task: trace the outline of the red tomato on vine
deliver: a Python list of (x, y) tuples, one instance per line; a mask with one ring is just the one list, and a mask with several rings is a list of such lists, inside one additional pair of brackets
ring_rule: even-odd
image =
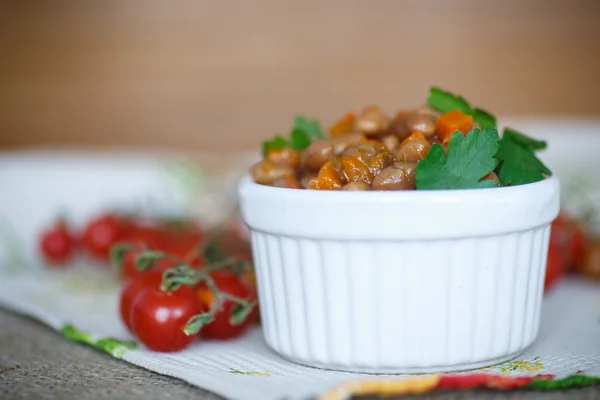
[(113, 214), (108, 213), (101, 216), (90, 221), (84, 231), (83, 238), (83, 243), (88, 252), (93, 256), (100, 259), (107, 260), (112, 246), (124, 239), (127, 233), (128, 225), (127, 221)]
[[(215, 314), (213, 321), (203, 327), (202, 332), (203, 337), (214, 339), (229, 339), (237, 337), (244, 333), (250, 326), (256, 322), (258, 315), (258, 310), (256, 304), (246, 319), (240, 324), (233, 324), (231, 320), (231, 314), (236, 303), (229, 299), (223, 298)], [(251, 302), (256, 301), (254, 292), (234, 274), (224, 271), (211, 273), (211, 277), (220, 292)], [(211, 309), (214, 305), (215, 299), (214, 293), (209, 289), (204, 282), (198, 286), (197, 293), (198, 297), (207, 309)]]
[(544, 284), (544, 289), (547, 290), (553, 287), (557, 282), (565, 273), (564, 264), (561, 258), (561, 253), (559, 248), (555, 245), (551, 244), (549, 250), (547, 262), (546, 272)]
[(207, 310), (200, 302), (193, 289), (184, 285), (173, 291), (163, 291), (158, 284), (146, 288), (133, 301), (130, 312), (130, 322), (132, 331), (143, 344), (151, 350), (163, 352), (170, 352), (182, 350), (191, 344), (200, 333), (187, 335), (184, 330), (190, 318)]
[(75, 239), (64, 222), (58, 222), (43, 232), (40, 241), (40, 251), (45, 261), (55, 265), (64, 263), (72, 257), (75, 245)]
[(138, 296), (150, 287), (156, 287), (161, 284), (163, 272), (157, 269), (148, 271), (128, 281), (122, 289), (121, 291), (119, 305), (121, 319), (125, 326), (131, 331), (131, 312), (133, 303), (137, 296)]

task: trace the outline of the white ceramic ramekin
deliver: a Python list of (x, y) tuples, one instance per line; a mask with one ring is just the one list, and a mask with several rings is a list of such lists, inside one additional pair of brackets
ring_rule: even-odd
[(559, 208), (559, 186), (555, 177), (533, 184), (505, 188), (443, 191), (371, 192), (294, 190), (257, 185), (247, 178), (238, 186), (242, 214), (251, 231), (264, 332), (267, 344), (284, 357), (301, 364), (337, 370), (380, 373), (427, 372), (470, 369), (495, 364), (515, 357), (534, 341), (538, 329), (551, 221), (557, 216)]

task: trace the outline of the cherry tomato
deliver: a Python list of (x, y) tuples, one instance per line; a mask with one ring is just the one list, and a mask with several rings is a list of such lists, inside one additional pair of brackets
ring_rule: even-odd
[(144, 345), (153, 351), (168, 352), (182, 350), (194, 341), (199, 334), (189, 335), (184, 334), (184, 329), (189, 319), (196, 314), (200, 314), (206, 311), (193, 290), (185, 285), (174, 291), (168, 292), (161, 290), (159, 286), (151, 286), (136, 297), (132, 306), (130, 320), (133, 332)]
[(240, 276), (241, 281), (256, 294), (258, 290), (257, 287), (257, 281), (256, 274), (254, 270), (255, 269), (245, 269)]
[(200, 269), (202, 269), (205, 265), (205, 261), (203, 257), (195, 257), (188, 261), (188, 265), (193, 268)]
[(199, 232), (187, 230), (165, 230), (162, 234), (162, 249), (166, 252), (182, 259), (196, 257), (199, 255), (201, 247), (201, 242), (203, 238), (203, 234)]
[(160, 229), (154, 226), (145, 224), (134, 224), (129, 231), (127, 235), (127, 240), (132, 241), (143, 243), (149, 247), (153, 249), (159, 249), (161, 242), (161, 234)]
[(129, 250), (124, 254), (122, 264), (119, 270), (119, 274), (122, 278), (127, 280), (139, 275), (144, 272), (136, 268), (136, 259), (139, 252), (136, 250)]
[(129, 240), (133, 240), (143, 242), (153, 248), (183, 259), (193, 254), (195, 250), (199, 251), (199, 246), (204, 234), (198, 229), (194, 227), (173, 227), (163, 224), (157, 224), (153, 225), (145, 224), (137, 224), (131, 231), (129, 235)]
[(250, 262), (252, 261), (252, 256), (250, 243), (246, 239), (242, 238), (238, 232), (232, 229), (228, 229), (224, 234), (219, 237), (215, 245), (220, 252)]
[(146, 271), (137, 269), (136, 264), (137, 256), (142, 252), (150, 249), (143, 244), (136, 242), (128, 243), (124, 244), (129, 248), (123, 253), (121, 264), (117, 266), (119, 269), (119, 274), (123, 279), (128, 280), (137, 276), (141, 274)]
[(584, 252), (584, 256), (582, 257), (581, 272), (584, 276), (595, 279), (600, 279), (600, 238), (592, 237), (588, 242)]
[(571, 263), (569, 266), (570, 270), (581, 270), (584, 253), (586, 248), (586, 244), (588, 240), (587, 233), (584, 228), (581, 224), (575, 223), (572, 228), (569, 248)]
[(563, 276), (565, 271), (563, 262), (562, 261), (560, 248), (555, 245), (551, 244), (549, 250), (546, 271), (544, 286), (544, 290), (548, 290), (555, 285), (558, 280)]
[(579, 270), (586, 245), (587, 237), (587, 233), (584, 226), (576, 220), (571, 218), (563, 212), (555, 220), (552, 224), (551, 236), (550, 240), (551, 244), (559, 248), (561, 262), (562, 262), (566, 271), (575, 271)]
[(115, 244), (123, 239), (127, 232), (127, 223), (122, 219), (112, 214), (106, 214), (91, 221), (87, 226), (84, 232), (84, 245), (90, 254), (100, 259), (108, 259), (110, 248)]
[(58, 223), (41, 233), (40, 250), (43, 257), (47, 262), (54, 264), (60, 264), (69, 260), (73, 253), (75, 242), (72, 235), (64, 223)]
[(187, 243), (184, 241), (170, 240), (168, 241), (164, 241), (158, 248), (166, 253), (176, 257), (182, 260), (188, 258), (195, 253), (200, 251), (195, 251), (194, 247), (196, 243), (192, 244)]
[(134, 300), (144, 291), (151, 287), (157, 287), (162, 281), (163, 270), (154, 269), (138, 275), (133, 278), (134, 279), (129, 280), (121, 290), (119, 306), (121, 319), (125, 326), (131, 331), (131, 311)]
[[(244, 322), (238, 325), (231, 325), (230, 320), (231, 311), (235, 303), (227, 299), (222, 299), (213, 321), (202, 329), (202, 336), (214, 339), (231, 339), (239, 336), (247, 330), (257, 319), (258, 315), (258, 311), (256, 306)], [(233, 274), (225, 271), (220, 271), (210, 274), (220, 292), (222, 292), (245, 300), (252, 301), (255, 299), (255, 295), (251, 289)], [(211, 309), (215, 300), (214, 294), (205, 284), (201, 284), (197, 290), (198, 297), (207, 309)]]

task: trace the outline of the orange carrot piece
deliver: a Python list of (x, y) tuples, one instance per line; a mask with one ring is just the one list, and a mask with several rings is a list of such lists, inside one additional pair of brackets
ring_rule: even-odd
[(329, 132), (332, 137), (337, 136), (343, 135), (351, 132), (354, 126), (355, 120), (356, 118), (354, 112), (348, 112), (339, 120), (333, 125), (329, 128)]
[(400, 148), (404, 145), (410, 141), (414, 139), (422, 139), (427, 140), (426, 136), (421, 132), (418, 131), (413, 133), (402, 141), (400, 144), (399, 148)]
[(440, 116), (436, 119), (436, 132), (439, 137), (443, 141), (451, 136), (454, 132), (459, 131), (466, 135), (471, 129), (473, 125), (473, 120), (472, 116), (465, 114), (459, 110), (455, 110), (446, 113)]

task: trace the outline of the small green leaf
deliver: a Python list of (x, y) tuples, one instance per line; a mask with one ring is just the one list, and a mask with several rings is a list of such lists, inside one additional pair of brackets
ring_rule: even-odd
[(196, 286), (201, 279), (202, 278), (197, 275), (204, 276), (204, 272), (195, 269), (186, 264), (180, 264), (175, 267), (167, 269), (163, 272), (161, 286), (161, 290), (168, 292), (177, 290), (181, 285)]
[(297, 130), (304, 132), (310, 140), (323, 139), (325, 136), (318, 120), (309, 118), (303, 115), (299, 115), (294, 118), (293, 132)]
[(431, 87), (427, 103), (430, 107), (442, 113), (444, 113), (455, 110), (459, 110), (466, 114), (472, 114), (471, 106), (469, 104), (463, 97), (448, 92), (436, 87)]
[(263, 156), (266, 157), (266, 156), (270, 150), (276, 149), (280, 149), (288, 147), (288, 142), (286, 139), (279, 135), (277, 135), (271, 139), (263, 142), (262, 147), (263, 145)]
[(485, 110), (476, 107), (473, 111), (473, 119), (483, 128), (496, 128), (497, 124), (495, 116), (494, 116)]
[(543, 180), (545, 175), (550, 175), (552, 174), (548, 167), (541, 162), (536, 156), (534, 152), (537, 149), (542, 149), (546, 146), (545, 142), (533, 139), (509, 129), (505, 129), (501, 140), (499, 149), (496, 156), (500, 163), (498, 171), (498, 176), (503, 185), (519, 185), (536, 182)]
[(218, 240), (218, 237), (213, 237), (206, 242), (202, 249), (202, 255), (206, 263), (207, 264), (211, 264), (226, 259), (227, 255), (220, 251), (217, 244)]
[(127, 243), (120, 243), (111, 247), (110, 252), (110, 260), (112, 265), (117, 268), (122, 268), (124, 260), (125, 255), (131, 248), (131, 244)]
[(229, 320), (232, 325), (240, 325), (245, 321), (256, 305), (256, 302), (250, 303), (237, 303), (232, 307), (230, 316)]
[(142, 271), (148, 269), (154, 266), (155, 262), (164, 258), (164, 254), (160, 252), (152, 251), (146, 251), (137, 255), (135, 262), (135, 268)]
[(311, 140), (308, 134), (303, 131), (298, 129), (294, 129), (291, 133), (291, 137), (290, 146), (291, 147), (296, 150), (303, 150), (307, 148), (310, 144)]
[(242, 274), (245, 270), (252, 269), (252, 264), (249, 262), (245, 260), (241, 259), (235, 261), (231, 264), (230, 268), (233, 273), (238, 276)]
[(210, 323), (214, 320), (214, 312), (207, 312), (205, 313), (196, 315), (190, 318), (187, 323), (184, 329), (184, 333), (189, 336), (197, 333), (206, 325)]
[(473, 129), (465, 136), (459, 131), (455, 132), (451, 137), (446, 157), (442, 147), (435, 143), (428, 153), (425, 159), (420, 161), (417, 165), (415, 174), (417, 190), (454, 189), (486, 188), (498, 186), (496, 182), (488, 180), (481, 181), (481, 179), (494, 170), (498, 161), (493, 157), (498, 149), (498, 134), (496, 129)]
[(294, 118), (293, 126), (290, 135), (290, 141), (280, 135), (276, 135), (271, 139), (263, 142), (263, 157), (266, 157), (269, 151), (275, 149), (280, 149), (290, 147), (296, 150), (303, 150), (310, 145), (311, 141), (324, 138), (324, 134), (319, 122), (315, 119), (312, 119), (302, 115), (299, 115)]
[(515, 130), (510, 128), (504, 128), (503, 139), (507, 135), (511, 140), (519, 143), (535, 151), (546, 149), (547, 145), (547, 141), (539, 140), (526, 136), (526, 135)]

